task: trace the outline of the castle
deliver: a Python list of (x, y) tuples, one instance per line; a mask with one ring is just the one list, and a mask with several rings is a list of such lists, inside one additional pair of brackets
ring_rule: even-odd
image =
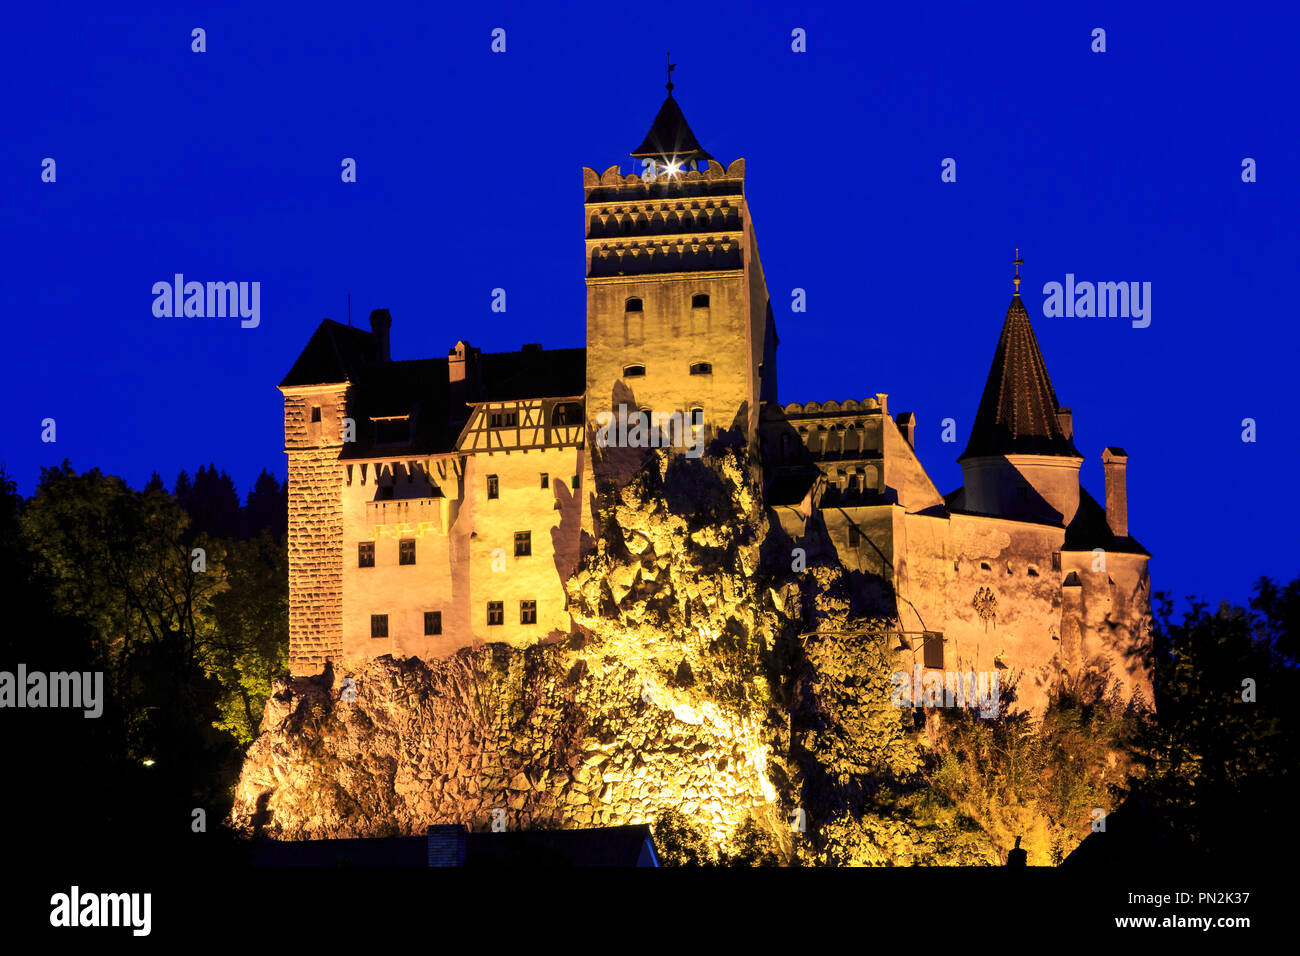
[(437, 658), (480, 642), (532, 643), (571, 632), (564, 585), (597, 531), (596, 491), (626, 483), (645, 459), (646, 449), (595, 440), (599, 415), (629, 413), (652, 435), (673, 415), (679, 437), (705, 443), (720, 435), (743, 436), (761, 465), (766, 508), (807, 560), (831, 558), (847, 569), (863, 604), (898, 622), (899, 654), (927, 670), (1005, 671), (1019, 678), (1019, 701), (1034, 710), (1063, 671), (1100, 670), (1150, 701), (1148, 554), (1128, 532), (1125, 452), (1104, 449), (1104, 507), (1081, 487), (1070, 410), (1059, 405), (1017, 283), (961, 463), (964, 485), (941, 495), (914, 453), (914, 416), (889, 412), (886, 394), (855, 400), (779, 404), (776, 383), (778, 338), (745, 192), (745, 161), (720, 165), (699, 145), (668, 85), (668, 97), (634, 156), (646, 166), (640, 176), (584, 168), (587, 311), (585, 348), (486, 354), (459, 340), (444, 359), (392, 360), (388, 311), (372, 312), (369, 332), (325, 319), (281, 383), (289, 471), (290, 672), (302, 676), (383, 656)]

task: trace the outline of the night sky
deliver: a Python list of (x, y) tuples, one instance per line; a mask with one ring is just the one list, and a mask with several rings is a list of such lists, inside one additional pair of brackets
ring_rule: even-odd
[[(723, 163), (746, 157), (747, 190), (780, 336), (779, 389), (782, 402), (889, 396), (890, 410), (916, 412), (918, 453), (943, 493), (951, 490), (1010, 297), (1016, 246), (1024, 258), (1025, 298), (1061, 404), (1072, 407), (1085, 487), (1102, 498), (1101, 448), (1117, 444), (1129, 452), (1130, 529), (1151, 552), (1154, 589), (1242, 601), (1262, 573), (1288, 580), (1299, 572), (1289, 488), (1296, 469), (1297, 142), (1295, 8), (1197, 7), (1135, 12), (1132, 4), (999, 5), (992, 14), (937, 5), (551, 4), (313, 4), (309, 12), (277, 13), (256, 2), (113, 12), (80, 4), (15, 4), (0, 31), (3, 305), (9, 408), (0, 425), (0, 463), (27, 494), (44, 466), (62, 461), (121, 475), (135, 485), (215, 461), (245, 493), (263, 466), (284, 477), (280, 381), (323, 316), (364, 326), (371, 308), (391, 309), (394, 358), (437, 357), (462, 336), (487, 351), (584, 345), (582, 167), (625, 166), (663, 100), (665, 51), (671, 48), (677, 97), (701, 144)], [(250, 330), (231, 318), (155, 318), (151, 287), (180, 273), (195, 281), (260, 281), (261, 325)], [(1152, 324), (1139, 330), (1124, 318), (1044, 318), (1042, 285), (1075, 279), (1152, 283)], [(791, 289), (806, 289), (808, 313), (791, 314)], [(342, 158), (357, 160), (357, 183), (340, 182)], [(41, 419), (57, 420), (57, 443), (41, 443)], [(944, 157), (957, 160), (957, 182), (939, 181)], [(193, 27), (206, 29), (207, 53), (191, 52)], [(940, 421), (957, 420), (957, 442), (942, 443)], [(506, 53), (491, 53), (492, 29), (506, 29)], [(1256, 159), (1258, 182), (1242, 183), (1243, 158)], [(43, 158), (56, 159), (57, 182), (41, 182)], [(507, 290), (507, 313), (490, 311), (496, 287)], [(793, 29), (806, 30), (807, 53), (791, 52)], [(1242, 442), (1243, 418), (1256, 419), (1258, 441)], [(1090, 51), (1095, 27), (1106, 29), (1106, 53)]]

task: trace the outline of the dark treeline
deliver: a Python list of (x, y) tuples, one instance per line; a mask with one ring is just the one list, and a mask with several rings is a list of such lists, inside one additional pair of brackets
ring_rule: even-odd
[[(255, 735), (272, 679), (287, 671), (286, 489), (265, 470), (242, 502), (231, 477), (211, 465), (180, 474), (170, 492), (156, 474), (139, 491), (94, 469), (79, 474), (67, 465), (44, 469), (33, 497), (24, 500), (0, 470), (0, 573), (11, 596), (0, 642), (0, 671), (103, 672), (103, 714), (89, 719), (80, 710), (6, 709), (1, 714), (8, 772), (4, 799), (20, 838), (42, 854), (67, 848), (75, 858), (118, 852), (139, 863), (156, 854), (180, 860), (224, 845), (222, 827), (244, 749)], [(195, 809), (206, 814), (206, 833), (195, 833)]]

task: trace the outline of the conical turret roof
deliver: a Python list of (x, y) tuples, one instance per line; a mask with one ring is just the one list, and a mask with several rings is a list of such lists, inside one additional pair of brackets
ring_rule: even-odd
[(957, 461), (973, 457), (1018, 454), (1056, 455), (1082, 458), (1058, 420), (1059, 405), (1027, 311), (1017, 293), (1010, 304), (967, 447)]
[(693, 160), (702, 162), (714, 158), (700, 145), (670, 90), (643, 142), (631, 155), (638, 158), (661, 158), (665, 161), (675, 160), (681, 162)]

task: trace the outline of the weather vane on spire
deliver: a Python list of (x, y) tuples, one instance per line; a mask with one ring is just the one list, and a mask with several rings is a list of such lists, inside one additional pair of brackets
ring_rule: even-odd
[(666, 84), (666, 88), (670, 96), (675, 85), (672, 82), (671, 74), (676, 65), (671, 62), (671, 55), (669, 50), (666, 54), (667, 70), (668, 81)]
[(1018, 297), (1019, 293), (1019, 287), (1021, 280), (1019, 273), (1019, 268), (1024, 264), (1024, 260), (1020, 256), (1019, 251), (1017, 246), (1016, 251), (1016, 258), (1013, 263), (1015, 267), (1016, 271), (1013, 281), (1015, 286), (1015, 290), (1014, 294)]

